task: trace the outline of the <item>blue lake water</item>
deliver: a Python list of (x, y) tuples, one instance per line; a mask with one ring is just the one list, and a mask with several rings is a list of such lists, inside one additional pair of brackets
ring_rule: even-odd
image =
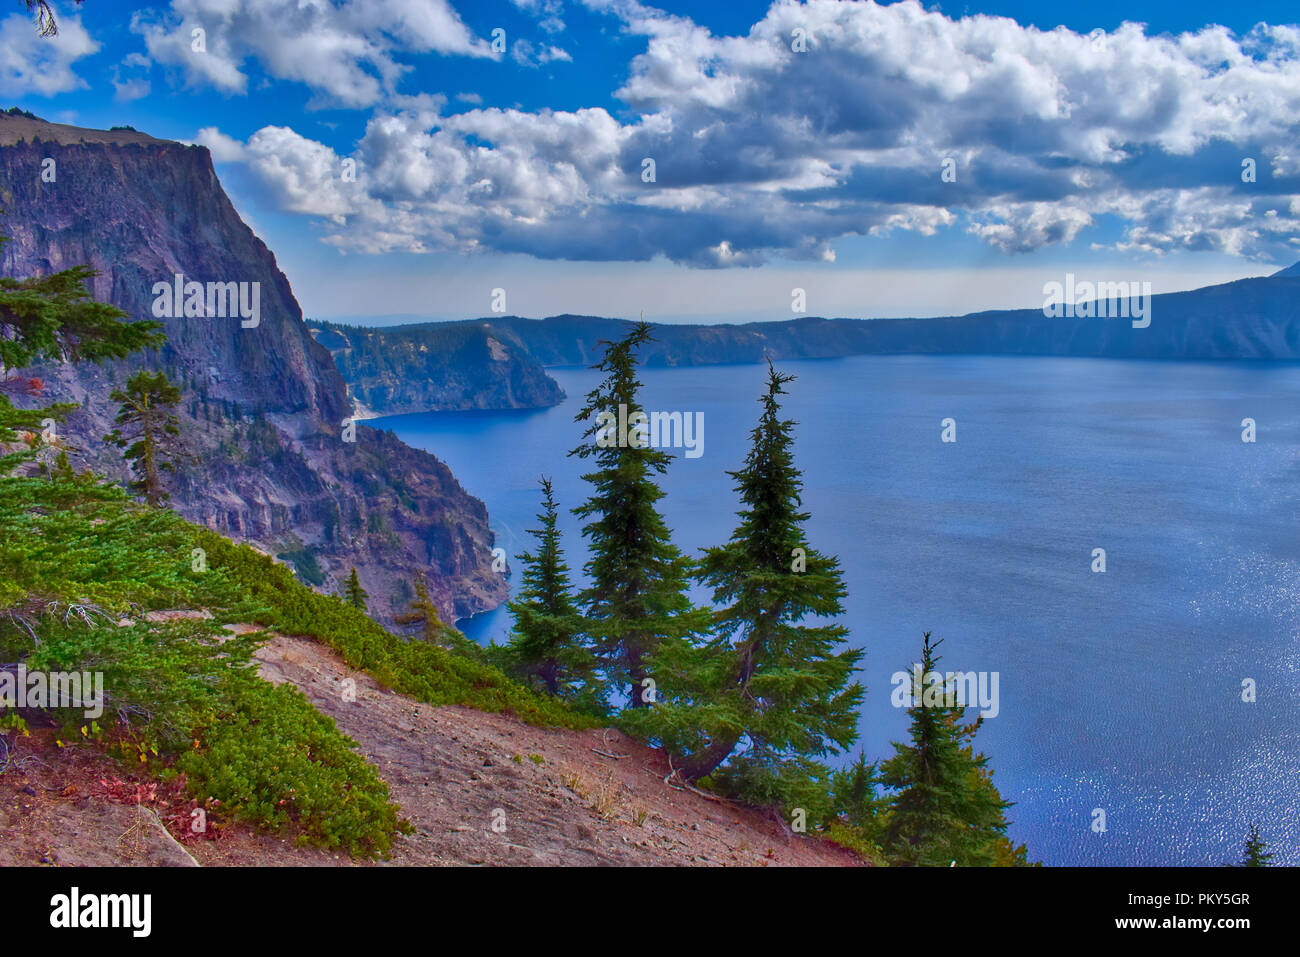
[[(804, 472), (811, 543), (840, 557), (849, 593), (843, 620), (865, 652), (860, 746), (874, 759), (906, 735), (906, 714), (890, 705), (891, 674), (910, 667), (926, 629), (945, 639), (943, 669), (1000, 673), (1000, 714), (986, 722), (977, 739), (1011, 808), (1012, 836), (1028, 844), (1032, 858), (1054, 865), (1217, 864), (1238, 858), (1248, 823), (1257, 822), (1280, 863), (1300, 864), (1300, 421), (1300, 367), (1294, 365), (1175, 363), (1029, 358), (908, 356), (785, 362), (779, 368), (796, 375), (785, 409), (798, 423), (796, 457)], [(569, 396), (560, 407), (540, 411), (411, 414), (371, 422), (444, 459), (467, 490), (485, 500), (499, 543), (512, 555), (531, 545), (540, 474), (552, 476), (562, 508), (576, 506), (586, 495), (580, 460), (566, 456), (580, 436), (572, 415), (599, 375), (587, 369), (551, 370)], [(703, 456), (677, 457), (666, 479), (663, 509), (679, 547), (691, 552), (729, 537), (737, 505), (727, 474), (743, 460), (766, 370), (756, 365), (641, 370), (646, 409), (704, 413)], [(498, 609), (461, 623), (478, 641), (499, 640), (509, 628), (508, 614)], [(562, 516), (570, 566), (579, 570), (585, 558), (575, 518)], [(940, 442), (944, 418), (956, 420), (957, 442)], [(1241, 421), (1256, 420), (1257, 442), (1243, 443)], [(1092, 572), (1094, 547), (1106, 551), (1106, 573)], [(1257, 702), (1241, 701), (1246, 677), (1257, 683)], [(1098, 807), (1107, 814), (1104, 834), (1091, 828)]]

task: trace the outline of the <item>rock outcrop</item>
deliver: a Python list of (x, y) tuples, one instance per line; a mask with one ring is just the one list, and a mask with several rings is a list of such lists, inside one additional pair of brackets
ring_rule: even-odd
[(443, 613), (459, 617), (496, 605), (506, 596), (506, 582), (491, 569), (492, 537), (484, 504), (466, 493), (441, 461), (363, 425), (347, 428), (352, 402), (328, 351), (311, 337), (290, 286), (271, 252), (240, 218), (217, 179), (208, 150), (125, 131), (91, 131), (0, 113), (0, 230), (10, 237), (0, 256), (0, 275), (29, 277), (88, 263), (101, 273), (92, 283), (92, 294), (123, 309), (132, 320), (152, 318), (158, 282), (245, 283), (250, 303), (257, 283), (257, 325), (239, 315), (165, 317), (166, 347), (101, 367), (48, 364), (23, 372), (46, 383), (40, 402), (73, 400), (84, 406), (68, 419), (63, 438), (74, 450), (72, 462), (118, 478), (125, 474), (120, 455), (101, 441), (116, 411), (107, 394), (139, 366), (162, 368), (183, 388), (182, 431), (185, 455), (167, 481), (173, 507), (187, 518), (291, 560), (302, 577), (327, 590), (336, 590), (354, 565), (380, 618), (404, 606), (412, 573), (422, 567)]

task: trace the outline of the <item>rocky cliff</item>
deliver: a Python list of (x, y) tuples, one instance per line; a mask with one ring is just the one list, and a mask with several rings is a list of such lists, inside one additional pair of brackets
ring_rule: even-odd
[(303, 578), (333, 591), (355, 565), (376, 612), (383, 618), (406, 603), (406, 583), (416, 568), (424, 568), (443, 613), (460, 616), (495, 605), (506, 597), (505, 581), (491, 570), (492, 536), (483, 504), (466, 493), (441, 461), (365, 426), (344, 427), (352, 411), (345, 384), (326, 349), (310, 336), (293, 292), (270, 251), (240, 219), (217, 179), (208, 151), (127, 131), (90, 131), (0, 113), (0, 225), (11, 238), (0, 259), (0, 273), (11, 276), (38, 275), (85, 263), (100, 271), (91, 292), (139, 319), (154, 317), (158, 283), (242, 284), (246, 304), (259, 307), (236, 314), (234, 308), (163, 317), (168, 343), (161, 351), (106, 366), (45, 366), (24, 372), (45, 380), (44, 401), (70, 399), (84, 404), (68, 421), (63, 438), (75, 449), (72, 462), (115, 477), (124, 474), (120, 456), (101, 442), (116, 411), (106, 395), (140, 365), (164, 369), (183, 389), (182, 432), (186, 455), (168, 481), (173, 507), (187, 517), (292, 561)]

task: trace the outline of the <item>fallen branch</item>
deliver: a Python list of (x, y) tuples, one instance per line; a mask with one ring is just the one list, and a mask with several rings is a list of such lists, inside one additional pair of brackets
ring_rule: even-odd
[[(741, 806), (739, 802), (714, 794), (709, 793), (697, 788), (681, 779), (679, 775), (679, 771), (672, 766), (671, 756), (668, 757), (670, 772), (663, 780), (664, 784), (677, 790), (688, 791), (709, 800), (733, 806)], [(672, 778), (676, 779), (681, 783), (673, 783)]]

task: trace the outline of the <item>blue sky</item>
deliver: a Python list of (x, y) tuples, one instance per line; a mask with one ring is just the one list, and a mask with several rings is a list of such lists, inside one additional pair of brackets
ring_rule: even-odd
[(177, 0), (151, 6), (90, 0), (56, 3), (62, 28), (57, 40), (38, 39), (16, 5), (0, 22), (0, 105), (18, 105), (52, 120), (96, 127), (127, 124), (154, 135), (207, 145), (235, 205), (275, 252), (309, 316), (405, 315), (454, 318), (488, 314), (493, 289), (505, 289), (508, 312), (536, 316), (567, 312), (715, 320), (789, 318), (792, 288), (803, 288), (812, 315), (925, 315), (1040, 304), (1042, 284), (1069, 271), (1101, 279), (1149, 279), (1158, 292), (1269, 272), (1300, 258), (1300, 37), (1294, 3), (916, 3), (645, 3), (629, 0)]

